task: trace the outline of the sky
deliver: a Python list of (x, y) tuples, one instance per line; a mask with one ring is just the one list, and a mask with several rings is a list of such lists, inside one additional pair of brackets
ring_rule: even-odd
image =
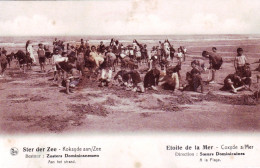
[(35, 1), (0, 1), (0, 36), (20, 36), (57, 35), (152, 35), (197, 34), (260, 34), (260, 0), (95, 0), (90, 1)]

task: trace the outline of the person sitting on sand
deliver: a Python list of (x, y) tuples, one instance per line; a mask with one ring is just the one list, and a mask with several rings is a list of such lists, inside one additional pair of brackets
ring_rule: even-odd
[(178, 76), (180, 69), (180, 65), (176, 65), (175, 67), (170, 67), (166, 70), (166, 74), (162, 73), (159, 75), (164, 77), (158, 80), (162, 84), (160, 84), (163, 88), (163, 89), (167, 90), (171, 90), (174, 91), (175, 89), (179, 89), (179, 74)]
[(229, 90), (234, 93), (237, 93), (237, 91), (243, 90), (245, 87), (244, 83), (241, 78), (237, 73), (233, 73), (235, 74), (229, 74), (224, 80), (224, 86), (219, 90), (226, 91), (224, 90)]
[(128, 86), (129, 76), (127, 71), (123, 69), (119, 71), (118, 71), (114, 78), (115, 82), (116, 80), (118, 84), (120, 86)]
[(95, 71), (99, 66), (103, 63), (104, 59), (101, 54), (100, 56), (96, 51), (96, 47), (95, 46), (91, 46), (91, 52), (89, 54), (89, 61), (94, 62), (95, 64), (95, 66), (93, 70)]
[(193, 91), (197, 92), (198, 87), (200, 86), (201, 88), (201, 92), (202, 94), (204, 90), (203, 89), (203, 83), (201, 75), (201, 71), (199, 66), (198, 61), (195, 60), (191, 62), (192, 71), (191, 69), (191, 71), (186, 73), (186, 80), (188, 81), (188, 85), (187, 85), (183, 87), (183, 91)]
[(145, 91), (143, 83), (141, 79), (140, 73), (136, 70), (135, 71), (136, 66), (130, 66), (131, 69), (132, 70), (127, 73), (130, 77), (130, 81), (131, 80), (133, 84), (133, 88), (132, 91), (136, 92), (138, 90), (142, 93), (146, 92)]
[(41, 43), (38, 45), (39, 47), (37, 52), (40, 66), (41, 72), (45, 72), (45, 59), (46, 59), (45, 55), (45, 51), (43, 47), (43, 44)]
[(167, 69), (170, 63), (169, 62), (166, 58), (167, 57), (165, 57), (161, 58), (161, 61), (159, 63), (159, 64), (161, 67), (161, 69), (162, 71)]
[(242, 48), (238, 48), (237, 51), (237, 56), (236, 56), (234, 61), (234, 65), (236, 72), (241, 73), (244, 69), (245, 65), (247, 62), (246, 56), (243, 54), (243, 50)]
[(155, 55), (153, 55), (149, 61), (148, 64), (148, 69), (149, 67), (148, 71), (152, 70), (155, 66), (156, 68), (156, 65), (158, 61), (158, 57)]
[(4, 77), (5, 75), (5, 71), (7, 67), (8, 62), (6, 57), (6, 53), (4, 52), (0, 52), (0, 57), (1, 71), (0, 77)]
[(248, 86), (248, 89), (251, 90), (250, 87), (251, 87), (252, 79), (251, 80), (252, 72), (251, 74), (250, 64), (248, 63), (247, 62), (244, 66), (244, 68), (238, 72), (237, 73), (241, 78), (245, 85)]
[(212, 52), (204, 51), (202, 52), (202, 56), (209, 59), (209, 61), (210, 67), (207, 69), (211, 69), (212, 74), (212, 78), (207, 82), (210, 84), (214, 84), (215, 82), (215, 76), (216, 70), (219, 70), (222, 65), (223, 61), (222, 57), (218, 54), (216, 52)]
[(156, 86), (158, 86), (160, 75), (160, 71), (154, 67), (153, 69), (147, 72), (144, 78), (144, 88), (147, 89), (152, 88), (150, 89), (157, 90)]

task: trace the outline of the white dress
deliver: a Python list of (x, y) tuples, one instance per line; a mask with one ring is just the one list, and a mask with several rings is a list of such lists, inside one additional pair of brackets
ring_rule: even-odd
[(33, 49), (32, 45), (28, 45), (27, 50), (29, 53), (31, 58), (32, 58), (34, 64), (36, 62), (35, 55), (34, 57)]

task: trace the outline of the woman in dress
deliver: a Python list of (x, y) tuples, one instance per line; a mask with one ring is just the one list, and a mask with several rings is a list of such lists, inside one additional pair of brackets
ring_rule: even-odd
[(36, 63), (36, 61), (33, 51), (33, 47), (30, 40), (29, 39), (26, 43), (26, 47), (25, 45), (26, 50), (26, 54), (28, 54), (32, 60), (33, 63)]

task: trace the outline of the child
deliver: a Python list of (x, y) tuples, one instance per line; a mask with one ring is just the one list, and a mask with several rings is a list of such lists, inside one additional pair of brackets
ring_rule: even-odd
[(243, 71), (240, 71), (238, 74), (244, 83), (246, 87), (247, 85), (248, 87), (248, 89), (251, 90), (250, 88), (252, 81), (251, 77), (252, 75), (250, 67), (250, 64), (248, 63), (247, 62), (244, 66)]
[(40, 66), (41, 70), (41, 72), (45, 72), (45, 59), (46, 59), (45, 55), (45, 51), (43, 47), (43, 44), (40, 43), (38, 46), (39, 46), (39, 48), (37, 52)]
[(123, 47), (120, 54), (120, 59), (123, 59), (127, 56), (126, 49)]
[(241, 73), (239, 72), (243, 71), (245, 65), (247, 61), (246, 57), (247, 56), (243, 55), (243, 50), (242, 48), (238, 48), (237, 51), (237, 55), (234, 61), (234, 65), (236, 72)]
[(139, 63), (140, 61), (142, 65), (142, 62), (145, 62), (143, 63), (147, 62), (148, 56), (147, 49), (147, 45), (145, 44), (143, 45), (138, 43), (137, 40), (134, 40), (137, 45), (138, 46), (140, 50), (139, 51), (136, 46), (136, 50), (136, 57)]
[(162, 55), (161, 42), (159, 42), (159, 46), (156, 46), (156, 51), (159, 63), (160, 62), (161, 62)]
[(186, 54), (187, 50), (185, 46), (180, 46), (181, 51), (183, 54), (183, 61), (187, 60), (186, 59)]
[(62, 57), (59, 53), (59, 49), (56, 49), (54, 54), (52, 58), (52, 62), (54, 73), (54, 81), (58, 81), (58, 85), (60, 86), (59, 84), (60, 82), (59, 83), (60, 79), (60, 72), (57, 68), (57, 64), (64, 61), (66, 62), (68, 59), (67, 57)]
[(224, 86), (219, 90), (231, 90), (231, 92), (236, 93), (238, 93), (236, 92), (245, 88), (244, 84), (241, 78), (235, 73), (236, 74), (229, 74), (224, 80)]
[(178, 51), (176, 57), (179, 65), (180, 64), (182, 63), (183, 54), (180, 47), (179, 49), (178, 47)]
[(95, 63), (93, 70), (93, 72), (96, 71), (99, 66), (103, 63), (104, 59), (102, 56), (103, 55), (101, 55), (96, 52), (96, 48), (95, 46), (91, 46), (91, 52), (89, 54), (89, 61), (93, 63), (94, 65)]
[(149, 69), (147, 70), (149, 71), (156, 67), (156, 65), (158, 61), (158, 59), (156, 55), (153, 55), (149, 61), (148, 66)]
[(127, 71), (125, 70), (122, 70), (118, 71), (114, 78), (115, 81), (117, 81), (119, 86), (128, 86), (129, 76)]
[(134, 59), (134, 50), (132, 46), (130, 46), (128, 47), (129, 53), (129, 57), (132, 59)]
[(160, 74), (160, 71), (158, 69), (154, 68), (153, 69), (146, 73), (145, 77), (144, 78), (144, 87), (146, 88), (150, 88), (154, 90), (157, 90), (156, 86), (158, 86)]
[[(76, 66), (80, 73), (84, 78), (85, 74), (85, 64), (84, 51), (82, 50), (80, 51), (79, 52), (76, 59), (77, 61), (76, 62)], [(66, 54), (64, 55), (68, 55), (67, 54), (65, 51)]]
[[(46, 60), (47, 59), (49, 64), (51, 64), (51, 59), (52, 55), (49, 49), (49, 46), (44, 45), (45, 55)], [(47, 66), (47, 61), (46, 64)]]
[(173, 45), (170, 45), (170, 57), (173, 62), (173, 60), (175, 52), (175, 48), (174, 50)]
[(105, 85), (106, 86), (108, 86), (112, 78), (112, 71), (114, 68), (114, 64), (116, 60), (117, 57), (116, 56), (113, 52), (112, 54), (112, 49), (109, 49), (109, 52), (107, 53), (103, 63), (100, 65), (101, 73), (101, 77), (100, 82), (101, 82), (99, 86), (102, 87)]
[(180, 65), (176, 65), (176, 66), (172, 68), (168, 68), (165, 74), (162, 74), (161, 72), (162, 77), (163, 75), (164, 77), (158, 81), (162, 82), (162, 87), (166, 90), (170, 90), (174, 91), (175, 89), (179, 89), (179, 74), (178, 76), (180, 69)]
[(10, 54), (6, 55), (6, 56), (8, 63), (10, 69), (12, 58), (13, 60), (14, 53), (13, 52)]
[(214, 84), (215, 82), (215, 76), (216, 70), (219, 70), (222, 65), (223, 62), (222, 57), (215, 52), (213, 52), (203, 51), (202, 54), (202, 56), (209, 59), (209, 63), (210, 65), (209, 69), (211, 69), (212, 75), (211, 81), (210, 79), (208, 82), (210, 84)]
[[(79, 75), (77, 70), (74, 67), (69, 70), (67, 71), (64, 71), (63, 82), (63, 87), (65, 82), (66, 92), (68, 94), (73, 93), (71, 89), (76, 87), (79, 83), (80, 80)], [(69, 63), (68, 64), (69, 66)]]
[(197, 92), (198, 87), (201, 86), (201, 93), (203, 93), (203, 84), (201, 76), (201, 72), (197, 64), (197, 61), (195, 60), (191, 62), (191, 65), (192, 69), (189, 73), (188, 71), (186, 75), (186, 80), (188, 81), (188, 85), (183, 88), (183, 90), (191, 90)]
[(128, 74), (130, 77), (133, 83), (133, 87), (132, 91), (136, 92), (138, 88), (140, 91), (140, 92), (144, 93), (145, 91), (143, 83), (141, 79), (140, 74), (136, 69), (135, 71), (135, 66), (131, 66), (131, 70), (132, 71), (128, 72)]
[(1, 71), (0, 77), (4, 77), (5, 75), (5, 71), (7, 67), (8, 62), (6, 57), (6, 53), (4, 52), (1, 53), (0, 51), (0, 57)]
[(141, 65), (141, 53), (139, 49), (138, 50), (137, 45), (134, 50), (135, 56), (134, 56), (136, 59), (139, 65), (140, 63)]
[(153, 56), (157, 56), (157, 50), (155, 46), (153, 46), (151, 52), (150, 56), (149, 54), (149, 58), (150, 60)]

